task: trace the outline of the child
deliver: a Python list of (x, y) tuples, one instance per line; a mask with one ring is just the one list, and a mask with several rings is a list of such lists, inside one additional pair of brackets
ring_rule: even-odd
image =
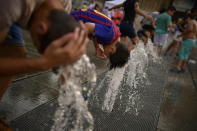
[(172, 71), (170, 72), (183, 73), (185, 72), (186, 61), (187, 63), (188, 59), (193, 47), (195, 46), (195, 44), (197, 37), (197, 23), (193, 16), (191, 15), (187, 15), (186, 20), (187, 24), (187, 28), (185, 30), (182, 34), (183, 35), (178, 36), (180, 37), (182, 36), (183, 38), (183, 42), (180, 53), (179, 54), (179, 59), (180, 59), (177, 67), (176, 67), (170, 70)]
[(172, 20), (171, 16), (173, 16), (176, 11), (177, 10), (173, 7), (169, 7), (167, 10), (167, 12), (165, 13), (160, 14), (157, 19), (156, 24), (156, 28), (154, 38), (154, 43), (156, 47), (157, 45), (158, 49), (158, 56), (161, 56), (161, 54), (163, 46), (165, 43), (168, 36), (168, 28), (172, 27), (171, 26), (170, 23), (171, 25), (171, 18)]
[[(95, 39), (102, 42), (107, 42), (105, 43), (103, 43), (104, 49), (105, 51), (104, 52), (108, 57), (109, 59), (113, 59), (114, 54), (115, 55), (122, 56), (118, 58), (120, 59), (116, 59), (116, 63), (111, 63), (111, 67), (115, 68), (116, 67), (120, 67), (127, 63), (129, 56), (129, 51), (124, 45), (119, 42), (118, 41), (118, 30), (116, 33), (115, 30), (114, 25), (108, 26), (103, 25), (96, 23), (93, 30), (95, 31)], [(42, 41), (40, 48), (39, 48), (42, 54), (50, 42), (70, 32), (73, 32), (76, 27), (80, 27), (79, 23), (71, 16), (66, 13), (66, 12), (59, 10), (53, 10), (49, 16), (48, 18), (50, 22), (49, 25), (50, 25), (49, 29), (41, 41)], [(92, 33), (91, 31), (91, 27), (88, 25), (92, 25), (94, 23), (86, 23), (85, 26), (88, 32), (87, 31), (88, 34)], [(106, 34), (102, 34), (102, 32), (103, 30), (107, 30)], [(121, 55), (121, 53), (123, 54), (127, 54), (125, 55)], [(111, 43), (107, 43), (108, 42), (113, 42)], [(84, 18), (84, 22), (86, 22), (85, 20)], [(107, 34), (108, 32), (109, 34), (109, 35)], [(101, 34), (98, 33), (100, 33), (101, 31)]]
[[(97, 57), (102, 58), (110, 58), (111, 64), (116, 64), (111, 67), (120, 67), (124, 65), (128, 60), (129, 56), (129, 49), (126, 48), (125, 45), (121, 44), (120, 41), (119, 36), (120, 38), (120, 33), (117, 27), (112, 21), (110, 18), (103, 14), (95, 10), (87, 9), (89, 10), (80, 10), (73, 12), (71, 12), (71, 15), (78, 21), (83, 21), (85, 24), (85, 29), (87, 30), (87, 34), (93, 39), (96, 50), (96, 53)], [(116, 54), (119, 55), (115, 63), (112, 59), (115, 57), (111, 58)], [(100, 46), (103, 46), (103, 51), (102, 49)], [(124, 54), (126, 55), (121, 55)], [(122, 64), (117, 64), (120, 63)]]

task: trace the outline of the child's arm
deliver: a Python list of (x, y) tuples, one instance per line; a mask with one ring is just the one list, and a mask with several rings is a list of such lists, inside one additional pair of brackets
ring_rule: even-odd
[(136, 13), (146, 18), (146, 19), (151, 21), (154, 22), (153, 18), (151, 16), (147, 15), (141, 10), (140, 11), (139, 4), (137, 1), (135, 4), (135, 9)]
[[(93, 36), (92, 38), (96, 52), (96, 56), (102, 59), (105, 59), (106, 57), (104, 53), (104, 49), (100, 47), (100, 45)], [(85, 28), (87, 35), (93, 35), (95, 32), (95, 24), (93, 23), (85, 23), (83, 28)]]
[(93, 42), (95, 47), (96, 53), (96, 55), (98, 58), (105, 59), (107, 58), (104, 52), (104, 50), (101, 46), (96, 40), (94, 37)]

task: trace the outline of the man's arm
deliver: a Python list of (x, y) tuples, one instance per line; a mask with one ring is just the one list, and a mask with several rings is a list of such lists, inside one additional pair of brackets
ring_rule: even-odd
[[(77, 28), (74, 33), (69, 33), (71, 34), (66, 35), (59, 39), (51, 43), (49, 47), (47, 48), (42, 56), (37, 58), (31, 58), (33, 59), (27, 58), (0, 58), (0, 75), (8, 76), (13, 75), (28, 73), (37, 72), (47, 70), (53, 67), (55, 67), (61, 65), (70, 65), (77, 61), (85, 53), (87, 44), (89, 40), (86, 36), (85, 31), (81, 31)], [(66, 45), (64, 44), (67, 43)]]
[(117, 5), (107, 10), (111, 11), (111, 10), (120, 8), (124, 6), (124, 3)]

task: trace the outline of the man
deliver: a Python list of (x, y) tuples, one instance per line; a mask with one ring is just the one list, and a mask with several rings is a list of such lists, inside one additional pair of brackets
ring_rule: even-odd
[[(52, 42), (50, 46), (45, 51), (42, 56), (35, 58), (25, 58), (26, 54), (25, 48), (21, 46), (17, 46), (18, 42), (15, 42), (16, 45), (10, 45), (6, 37), (11, 25), (15, 23), (21, 27), (29, 29), (35, 46), (39, 47), (42, 34), (43, 36), (47, 32), (48, 26), (48, 22), (47, 18), (51, 10), (56, 9), (60, 9), (64, 10), (64, 9), (60, 0), (36, 0), (32, 1), (26, 0), (14, 1), (12, 0), (0, 1), (1, 8), (0, 9), (0, 70), (0, 100), (11, 83), (14, 75), (42, 71), (44, 71), (56, 66), (64, 64), (70, 65), (80, 58), (85, 51), (88, 40), (84, 31), (80, 32), (77, 28), (74, 33), (71, 33), (60, 38)], [(20, 34), (20, 30), (14, 30), (15, 34)], [(12, 41), (17, 41), (16, 37), (11, 37)], [(66, 46), (65, 43), (69, 43)]]
[(178, 36), (180, 37), (182, 36), (183, 38), (183, 42), (180, 53), (179, 54), (179, 59), (180, 59), (177, 67), (171, 70), (173, 72), (180, 73), (184, 73), (185, 71), (186, 61), (187, 63), (188, 59), (193, 47), (195, 46), (195, 44), (197, 37), (197, 23), (193, 16), (190, 14), (189, 16), (188, 14), (186, 18), (187, 26), (185, 30), (182, 34), (183, 35)]
[(130, 38), (134, 45), (137, 43), (138, 39), (136, 32), (134, 28), (134, 24), (136, 17), (136, 15), (140, 15), (151, 21), (154, 21), (152, 17), (148, 15), (147, 15), (141, 10), (140, 10), (139, 6), (139, 2), (142, 0), (126, 0), (125, 2), (119, 5), (115, 6), (108, 10), (111, 10), (123, 7), (124, 9), (124, 16), (122, 21), (120, 25), (121, 38), (122, 42), (126, 43), (126, 37), (128, 36)]
[[(7, 89), (11, 83), (14, 75), (33, 72), (44, 71), (56, 66), (64, 64), (68, 65), (72, 64), (76, 61), (82, 56), (85, 51), (88, 40), (84, 31), (77, 29), (72, 33), (65, 35), (58, 39), (53, 41), (50, 46), (46, 49), (42, 56), (35, 58), (26, 58), (26, 50), (23, 46), (23, 41), (21, 32), (19, 26), (29, 30), (32, 36), (32, 38), (36, 47), (39, 47), (41, 42), (42, 37), (47, 31), (49, 26), (47, 18), (52, 9), (59, 9), (64, 10), (62, 4), (66, 6), (65, 9), (68, 11), (72, 7), (66, 3), (70, 3), (69, 0), (62, 1), (63, 3), (59, 0), (32, 0), (34, 1), (24, 0), (17, 1), (9, 0), (4, 1), (0, 1), (0, 55), (0, 101)], [(10, 130), (4, 121), (5, 121), (4, 117), (0, 117), (0, 130)]]
[(176, 11), (177, 10), (173, 7), (169, 7), (166, 12), (159, 15), (156, 21), (156, 28), (154, 38), (154, 43), (156, 47), (157, 45), (158, 56), (161, 56), (162, 49), (164, 44), (165, 44), (166, 40), (168, 37), (168, 28), (171, 28), (171, 24), (172, 18), (171, 18), (174, 14)]

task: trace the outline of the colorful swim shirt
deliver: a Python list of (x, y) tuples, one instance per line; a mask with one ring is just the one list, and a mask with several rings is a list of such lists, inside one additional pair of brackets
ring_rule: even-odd
[(83, 21), (85, 23), (90, 22), (95, 24), (95, 33), (94, 35), (98, 43), (105, 45), (108, 45), (112, 43), (117, 40), (120, 36), (121, 34), (119, 30), (115, 24), (114, 24), (110, 18), (99, 12), (95, 10), (87, 9), (89, 10), (82, 10), (71, 12), (71, 15), (78, 21)]

